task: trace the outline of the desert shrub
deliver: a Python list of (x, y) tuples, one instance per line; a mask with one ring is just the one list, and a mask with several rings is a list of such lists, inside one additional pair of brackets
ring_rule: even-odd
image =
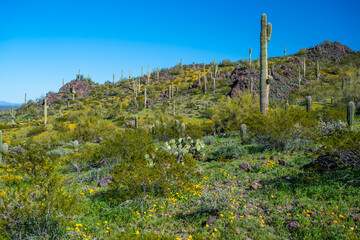
[(32, 128), (26, 133), (26, 137), (31, 137), (39, 134), (45, 131), (46, 131), (46, 127), (44, 126), (36, 126)]
[(317, 128), (320, 134), (324, 136), (328, 136), (333, 134), (334, 132), (345, 129), (347, 126), (347, 124), (346, 123), (341, 121), (341, 120), (336, 121), (334, 120), (326, 122), (321, 120), (317, 123)]
[(239, 94), (238, 97), (231, 99), (226, 98), (221, 100), (219, 105), (215, 107), (216, 111), (215, 115), (213, 116), (213, 120), (215, 127), (218, 132), (224, 132), (228, 131), (239, 130), (242, 123), (244, 123), (244, 119), (254, 113), (259, 112), (259, 105), (258, 98), (253, 95), (249, 93), (244, 92)]
[(291, 108), (287, 111), (282, 109), (270, 110), (267, 115), (260, 113), (253, 114), (246, 119), (247, 124), (249, 131), (249, 133), (260, 146), (270, 149), (285, 150), (293, 149), (309, 142), (312, 138), (316, 124), (316, 120), (315, 117), (305, 111), (298, 108)]
[(71, 134), (73, 139), (76, 139), (87, 142), (98, 138), (101, 137), (103, 138), (111, 136), (116, 130), (116, 128), (114, 124), (108, 121), (99, 118), (94, 116), (89, 116), (91, 117), (86, 117), (79, 119), (77, 124)]
[(55, 155), (61, 157), (65, 156), (73, 152), (73, 149), (67, 148), (57, 148), (59, 149), (55, 149), (48, 152), (48, 154)]
[(214, 145), (216, 142), (216, 140), (214, 136), (206, 136), (202, 138), (202, 142), (203, 141), (205, 145)]
[(35, 143), (28, 142), (20, 147), (23, 149), (15, 154), (10, 154), (7, 158), (7, 165), (2, 168), (2, 178), (0, 178), (0, 184), (3, 197), (0, 200), (1, 207), (0, 210), (0, 236), (9, 239), (22, 239), (25, 235), (27, 239), (53, 239), (60, 238), (64, 234), (63, 227), (68, 217), (78, 213), (81, 207), (81, 200), (76, 192), (76, 186), (70, 186), (65, 183), (65, 179), (58, 173), (58, 159), (54, 156), (47, 155), (44, 147)]
[[(321, 150), (323, 154), (329, 154), (336, 159), (339, 165), (355, 167), (360, 168), (360, 131), (355, 131), (347, 129), (342, 130), (334, 131), (332, 135), (327, 137), (323, 138), (323, 142), (324, 146)], [(315, 153), (318, 154), (320, 153)]]
[(136, 131), (128, 130), (124, 133), (118, 134), (114, 139), (106, 141), (103, 146), (107, 148), (105, 155), (110, 154), (114, 157), (119, 159), (112, 175), (114, 180), (110, 187), (109, 195), (112, 199), (117, 198), (121, 200), (142, 196), (144, 196), (150, 192), (156, 195), (162, 195), (166, 194), (168, 188), (176, 188), (185, 186), (193, 174), (195, 163), (191, 156), (184, 155), (182, 163), (178, 162), (176, 156), (161, 149), (156, 150), (154, 143), (149, 134), (140, 130)]
[(234, 65), (233, 64), (231, 60), (229, 59), (225, 59), (220, 63), (220, 67), (226, 67)]
[(240, 142), (236, 141), (226, 141), (224, 142), (215, 148), (215, 149), (211, 154), (211, 155), (213, 159), (217, 159), (221, 157), (227, 159), (237, 159), (245, 155), (247, 152)]

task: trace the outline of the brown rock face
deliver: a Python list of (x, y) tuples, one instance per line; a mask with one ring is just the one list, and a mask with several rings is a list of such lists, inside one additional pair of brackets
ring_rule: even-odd
[(338, 42), (332, 42), (330, 43), (329, 43), (318, 45), (314, 47), (309, 48), (307, 51), (307, 58), (311, 60), (315, 60), (321, 58), (325, 58), (331, 61), (338, 62), (345, 60), (346, 55), (351, 53), (352, 51), (350, 48)]
[[(75, 90), (77, 99), (78, 98), (80, 98), (88, 96), (91, 92), (90, 84), (86, 81), (80, 80), (71, 80), (73, 81), (67, 83), (62, 87), (60, 88), (58, 93), (54, 92), (51, 92), (46, 94), (47, 104), (49, 106), (53, 105), (56, 101), (68, 100), (72, 99), (72, 92), (74, 88)], [(44, 104), (44, 100), (42, 100), (37, 104), (40, 109)]]

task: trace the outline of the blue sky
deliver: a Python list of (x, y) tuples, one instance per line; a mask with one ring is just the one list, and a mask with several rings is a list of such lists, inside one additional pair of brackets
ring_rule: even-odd
[(360, 21), (360, 1), (311, 0), (295, 1), (265, 1), (261, 0), (245, 1), (118, 1), (70, 1), (66, 0), (28, 1), (11, 0), (0, 2), (0, 100), (23, 103), (25, 91), (30, 99), (35, 99), (45, 95), (48, 91), (57, 91), (61, 85), (62, 77), (67, 82), (74, 78), (79, 68), (85, 76), (89, 75), (96, 82), (102, 83), (107, 80), (112, 80), (113, 72), (119, 80), (122, 68), (126, 77), (130, 68), (133, 74), (139, 74), (143, 65), (146, 72), (148, 63), (151, 69), (174, 66), (182, 58), (184, 63), (218, 61), (225, 59), (237, 60), (248, 57), (248, 48), (253, 47), (253, 60), (259, 56), (260, 20), (262, 13), (266, 13), (273, 26), (272, 38), (268, 46), (269, 56), (283, 55), (283, 48), (286, 43), (288, 54), (297, 52), (300, 48), (314, 46), (324, 40), (339, 41), (356, 51), (360, 51), (360, 33), (358, 25)]

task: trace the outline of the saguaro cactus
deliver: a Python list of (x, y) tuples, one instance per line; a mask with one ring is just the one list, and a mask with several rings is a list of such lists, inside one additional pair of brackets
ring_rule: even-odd
[(250, 90), (249, 88), (251, 94), (252, 92), (253, 94), (253, 76), (250, 76)]
[(301, 77), (300, 66), (298, 66), (298, 87), (300, 90), (301, 86)]
[(62, 80), (62, 86), (64, 86), (64, 77)]
[(138, 129), (138, 116), (136, 114), (135, 119), (135, 128)]
[(2, 146), (2, 153), (7, 154), (9, 153), (8, 146), (8, 144), (7, 143), (3, 143)]
[[(0, 129), (0, 145), (2, 148), (3, 141), (2, 132)], [(2, 163), (2, 149), (0, 149), (0, 166)]]
[(252, 48), (249, 48), (249, 67), (251, 70), (251, 60)]
[(289, 105), (288, 100), (285, 105), (285, 110), (288, 111), (289, 109)]
[(175, 107), (176, 105), (175, 100), (174, 98), (172, 108), (172, 113), (174, 117), (176, 114)]
[(144, 89), (144, 108), (147, 108), (147, 99), (146, 86)]
[(157, 67), (157, 81), (159, 81), (159, 67)]
[(267, 50), (267, 44), (270, 40), (271, 39), (272, 27), (271, 23), (267, 23), (267, 18), (266, 14), (263, 14), (261, 20), (261, 34), (260, 39), (261, 41), (260, 58), (260, 111), (265, 114), (266, 114), (268, 109), (269, 99), (269, 86), (271, 79), (268, 74)]
[(159, 121), (157, 119), (155, 122), (155, 127), (159, 127)]
[(205, 95), (207, 90), (206, 87), (206, 74), (205, 65), (205, 61), (204, 63), (204, 70), (203, 68), (204, 72), (204, 86), (203, 84), (204, 88), (204, 93)]
[(44, 126), (48, 125), (47, 124), (47, 100), (45, 97), (44, 104)]
[(286, 46), (285, 44), (284, 51), (284, 57), (286, 57), (286, 52), (287, 54), (286, 50)]
[(242, 140), (244, 141), (246, 139), (247, 129), (246, 125), (244, 124), (243, 123), (240, 127), (240, 131)]
[(144, 73), (143, 75), (143, 65), (141, 68), (141, 76), (139, 77), (143, 77)]
[(199, 87), (201, 83), (201, 70), (199, 70), (198, 73)]
[(72, 100), (75, 101), (75, 93), (76, 95), (75, 87), (73, 87), (72, 90)]
[(26, 106), (27, 100), (27, 94), (25, 92), (25, 102), (24, 102)]
[(122, 68), (121, 75), (121, 81), (123, 81), (123, 70)]
[(12, 121), (12, 125), (15, 125), (16, 119), (15, 114), (16, 116), (16, 114), (14, 110), (14, 107), (13, 104), (11, 110), (9, 110), (10, 116)]
[(181, 134), (184, 138), (185, 134), (185, 125), (183, 122), (181, 125)]
[(130, 81), (132, 77), (131, 73), (131, 69), (129, 69), (129, 79)]
[(151, 84), (150, 83), (150, 68), (148, 64), (147, 78), (147, 85)]
[(213, 77), (213, 90), (214, 94), (216, 90), (216, 79), (217, 78)]
[(79, 143), (76, 139), (74, 142), (73, 140), (73, 148), (74, 152), (78, 152), (79, 150), (78, 146), (79, 148)]
[(176, 120), (175, 123), (175, 127), (178, 128), (179, 126), (179, 120)]
[(181, 57), (180, 67), (182, 71), (183, 64), (183, 61)]
[(305, 79), (306, 73), (306, 60), (304, 56), (303, 61), (303, 76)]
[(353, 129), (354, 118), (355, 114), (355, 104), (351, 101), (350, 101), (347, 106), (347, 122), (350, 128)]
[(342, 81), (342, 88), (341, 88), (343, 91), (345, 83), (345, 78), (343, 76)]
[(316, 78), (318, 82), (320, 78), (320, 71), (319, 62), (317, 59), (316, 66)]
[(311, 111), (312, 101), (311, 96), (307, 96), (306, 99), (306, 109), (309, 113)]

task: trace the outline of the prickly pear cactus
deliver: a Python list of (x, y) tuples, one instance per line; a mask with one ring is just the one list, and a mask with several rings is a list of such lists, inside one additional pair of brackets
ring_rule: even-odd
[(169, 152), (177, 156), (177, 158), (178, 162), (182, 163), (183, 161), (183, 156), (187, 154), (191, 154), (194, 157), (198, 158), (202, 158), (204, 154), (200, 151), (204, 148), (204, 144), (200, 139), (194, 140), (189, 137), (186, 138), (173, 139), (168, 142), (165, 143), (165, 145), (164, 149)]

